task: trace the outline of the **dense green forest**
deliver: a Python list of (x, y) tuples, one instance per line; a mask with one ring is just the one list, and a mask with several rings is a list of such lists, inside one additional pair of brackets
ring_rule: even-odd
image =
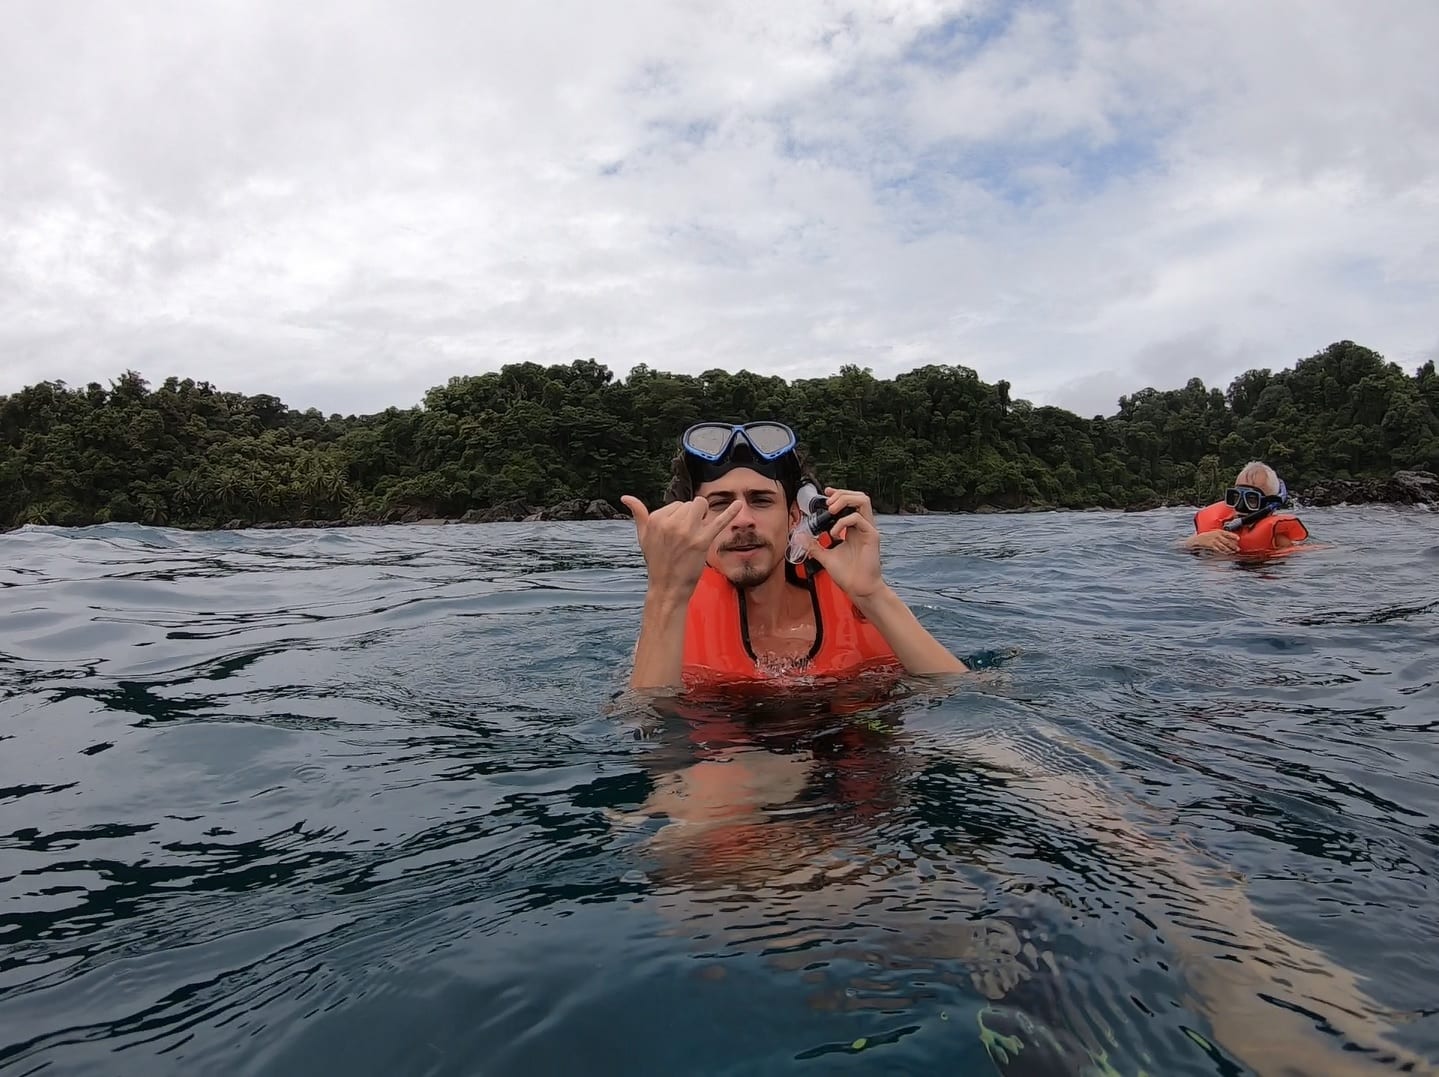
[(156, 389), (129, 370), (108, 387), (42, 382), (0, 399), (0, 526), (124, 521), (203, 527), (274, 521), (408, 519), (507, 505), (549, 505), (573, 498), (617, 500), (626, 491), (659, 499), (678, 432), (694, 420), (775, 417), (792, 422), (826, 483), (870, 491), (881, 510), (1121, 506), (1151, 502), (1207, 502), (1253, 457), (1271, 462), (1296, 491), (1319, 479), (1385, 476), (1405, 466), (1439, 470), (1439, 381), (1432, 360), (1411, 376), (1370, 350), (1345, 340), (1278, 372), (1251, 369), (1222, 391), (1194, 379), (1178, 390), (1145, 389), (1119, 399), (1117, 414), (1089, 418), (1011, 398), (1008, 383), (987, 384), (965, 367), (931, 365), (883, 380), (848, 365), (830, 377), (798, 380), (715, 370), (693, 377), (637, 368), (623, 381), (592, 360), (547, 367), (527, 362), (432, 388), (420, 406), (347, 417), (291, 409), (273, 395), (247, 396), (172, 377)]

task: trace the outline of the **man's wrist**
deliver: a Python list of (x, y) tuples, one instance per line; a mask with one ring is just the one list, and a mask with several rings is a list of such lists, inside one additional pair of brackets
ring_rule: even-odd
[(893, 609), (896, 604), (902, 604), (896, 592), (887, 584), (883, 583), (872, 592), (863, 596), (850, 596), (855, 607), (868, 619), (874, 621), (888, 609)]
[(644, 607), (647, 614), (663, 618), (672, 617), (686, 611), (694, 588), (685, 589), (668, 586), (652, 587), (646, 593)]

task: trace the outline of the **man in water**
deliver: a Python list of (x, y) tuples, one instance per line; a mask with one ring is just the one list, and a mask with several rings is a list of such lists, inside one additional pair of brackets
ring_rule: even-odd
[(1232, 488), (1226, 491), (1224, 500), (1205, 507), (1194, 518), (1195, 533), (1182, 541), (1181, 548), (1217, 553), (1261, 553), (1285, 549), (1305, 541), (1308, 537), (1307, 529), (1297, 517), (1279, 512), (1288, 499), (1287, 489), (1274, 470), (1266, 464), (1257, 461), (1247, 464), (1239, 473)]
[(824, 509), (837, 519), (827, 533), (837, 544), (825, 545), (810, 535), (802, 567), (791, 565), (786, 556), (792, 531), (805, 516), (797, 497), (805, 476), (792, 429), (775, 421), (743, 424), (700, 423), (685, 432), (674, 460), (666, 504), (651, 513), (638, 497), (621, 498), (633, 517), (649, 580), (630, 686), (635, 689), (665, 689), (683, 686), (686, 674), (752, 680), (782, 669), (843, 676), (877, 664), (901, 665), (910, 674), (962, 673), (968, 668), (933, 637), (881, 576), (880, 538), (869, 496), (859, 491), (826, 488)]

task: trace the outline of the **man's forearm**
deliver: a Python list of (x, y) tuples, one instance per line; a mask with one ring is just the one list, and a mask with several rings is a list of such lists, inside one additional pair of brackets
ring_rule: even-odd
[(883, 636), (907, 671), (912, 674), (955, 673), (967, 672), (968, 667), (941, 644), (922, 626), (914, 614), (892, 589), (886, 586), (874, 595), (855, 602), (856, 607)]
[(688, 597), (650, 592), (646, 596), (630, 682), (631, 689), (653, 689), (677, 687), (681, 685)]

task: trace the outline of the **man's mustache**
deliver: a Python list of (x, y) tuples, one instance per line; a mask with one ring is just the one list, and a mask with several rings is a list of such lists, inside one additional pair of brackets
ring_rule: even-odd
[(740, 534), (723, 544), (720, 549), (725, 551), (743, 548), (750, 548), (769, 545), (764, 540), (760, 538), (757, 532), (750, 532)]

